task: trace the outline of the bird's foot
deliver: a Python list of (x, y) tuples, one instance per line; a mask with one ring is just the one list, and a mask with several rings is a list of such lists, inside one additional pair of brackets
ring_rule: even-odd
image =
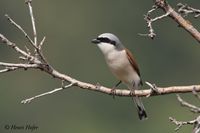
[(133, 97), (135, 96), (135, 91), (134, 90), (130, 90), (130, 96)]
[(111, 90), (111, 93), (110, 93), (113, 97), (113, 99), (115, 99), (116, 89), (114, 86)]
[(97, 82), (96, 85), (95, 85), (98, 90), (99, 90), (101, 86), (100, 83)]

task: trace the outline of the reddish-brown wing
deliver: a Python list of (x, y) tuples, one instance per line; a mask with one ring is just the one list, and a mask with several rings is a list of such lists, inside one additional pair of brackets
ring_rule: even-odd
[[(133, 68), (137, 73), (139, 76), (140, 77), (141, 76), (140, 73), (139, 68), (137, 64), (135, 59), (133, 57), (132, 53), (127, 49), (125, 49), (127, 54), (128, 59)], [(142, 80), (141, 83), (142, 85)]]

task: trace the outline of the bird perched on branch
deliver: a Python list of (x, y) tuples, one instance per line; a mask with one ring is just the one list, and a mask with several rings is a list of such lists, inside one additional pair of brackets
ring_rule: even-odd
[[(134, 95), (134, 90), (140, 89), (139, 88), (139, 86), (142, 85), (142, 81), (140, 76), (140, 72), (137, 64), (135, 60), (130, 51), (126, 48), (124, 46), (118, 38), (118, 37), (110, 33), (103, 33), (96, 38), (92, 40), (92, 43), (97, 44), (98, 48), (99, 47), (103, 54), (105, 58), (107, 64), (111, 71), (114, 75), (120, 82), (112, 89), (113, 96), (115, 92), (115, 87), (117, 87), (122, 81), (130, 90), (132, 95), (133, 93)], [(147, 114), (144, 107), (142, 102), (140, 98), (136, 96), (132, 98), (137, 108), (139, 119), (142, 120), (147, 119)]]

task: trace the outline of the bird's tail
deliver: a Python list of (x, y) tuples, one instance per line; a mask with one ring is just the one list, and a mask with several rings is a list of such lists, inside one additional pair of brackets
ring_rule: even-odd
[(140, 120), (144, 120), (147, 119), (147, 114), (145, 110), (144, 106), (140, 98), (136, 96), (131, 98), (133, 99), (133, 100), (137, 108), (138, 115)]

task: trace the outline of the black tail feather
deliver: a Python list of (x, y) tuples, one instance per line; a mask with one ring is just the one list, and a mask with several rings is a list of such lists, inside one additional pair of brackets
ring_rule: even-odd
[(140, 120), (144, 120), (148, 118), (147, 115), (147, 114), (144, 107), (142, 102), (140, 98), (136, 96), (137, 97), (133, 97), (133, 100), (137, 108), (138, 115)]
[(145, 108), (141, 108), (141, 107), (137, 105), (137, 109), (139, 118), (140, 120), (144, 120), (147, 119), (147, 114), (145, 110), (143, 109)]

